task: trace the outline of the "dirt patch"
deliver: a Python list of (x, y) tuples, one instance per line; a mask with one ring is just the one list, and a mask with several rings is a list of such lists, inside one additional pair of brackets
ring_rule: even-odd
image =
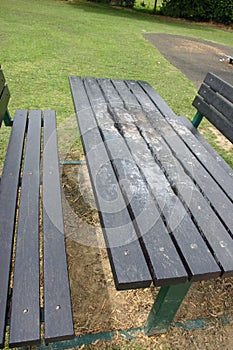
[(199, 39), (167, 34), (155, 33), (157, 34), (145, 34), (144, 36), (152, 45), (156, 47), (167, 60), (181, 71), (188, 79), (192, 81), (196, 88), (198, 88), (203, 80), (206, 74), (210, 71), (217, 75), (226, 81), (233, 85), (233, 66), (226, 57), (225, 55), (229, 55), (233, 56), (233, 47), (231, 47)]
[[(135, 327), (143, 327), (159, 289), (152, 286), (146, 289), (126, 291), (116, 291), (96, 209), (93, 205), (93, 196), (86, 166), (64, 165), (63, 170), (63, 201), (67, 239), (67, 250), (71, 288), (73, 313), (75, 324), (75, 334), (79, 335), (117, 330), (123, 330), (127, 331)], [(164, 335), (160, 335), (148, 338), (141, 331), (134, 340), (129, 340), (124, 336), (117, 334), (113, 341), (109, 342), (96, 341), (93, 346), (83, 346), (82, 349), (138, 349), (183, 350), (187, 348), (191, 350), (204, 349), (212, 350), (216, 349), (233, 350), (232, 326), (222, 326), (217, 319), (223, 315), (233, 315), (233, 291), (232, 278), (213, 281), (194, 283), (176, 317), (176, 321), (184, 322), (186, 320), (201, 318), (212, 317), (212, 322), (210, 328), (205, 330), (188, 331), (174, 326)]]
[(211, 126), (208, 127), (209, 132), (215, 136), (215, 143), (223, 149), (224, 149), (229, 152), (233, 151), (233, 144), (226, 138), (215, 128)]

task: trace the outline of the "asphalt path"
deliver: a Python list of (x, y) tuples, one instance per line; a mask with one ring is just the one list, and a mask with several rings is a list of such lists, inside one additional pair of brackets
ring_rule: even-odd
[(144, 37), (157, 49), (158, 49), (165, 58), (191, 80), (196, 88), (200, 86), (207, 72), (211, 72), (217, 75), (226, 81), (233, 85), (233, 64), (230, 64), (226, 55), (230, 55), (233, 56), (233, 47), (223, 45), (212, 42), (194, 38), (160, 33), (155, 34), (145, 34)]

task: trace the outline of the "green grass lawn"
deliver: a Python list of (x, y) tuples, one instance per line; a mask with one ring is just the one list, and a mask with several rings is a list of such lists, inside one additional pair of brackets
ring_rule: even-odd
[(151, 83), (174, 110), (177, 114), (182, 115), (192, 116), (194, 112), (191, 106), (191, 102), (195, 94), (195, 89), (191, 82), (178, 70), (173, 66), (151, 45), (143, 38), (142, 34), (150, 32), (175, 34), (204, 39), (233, 46), (233, 36), (232, 31), (219, 29), (213, 26), (194, 24), (160, 18), (146, 14), (113, 8), (103, 5), (89, 2), (79, 1), (68, 2), (55, 0), (1, 0), (0, 23), (0, 40), (1, 44), (0, 59), (12, 96), (9, 109), (12, 115), (17, 108), (27, 108), (56, 109), (59, 123), (74, 114), (74, 112), (68, 80), (68, 75), (75, 75), (145, 80)]
[(172, 21), (129, 11), (110, 8), (106, 6), (83, 2), (72, 3), (53, 0), (1, 0), (0, 25), (0, 39), (1, 45), (0, 58), (12, 95), (10, 110), (12, 114), (16, 108), (53, 108), (57, 110), (59, 121), (74, 113), (68, 81), (68, 75), (86, 75), (90, 76), (141, 79), (151, 83), (178, 114), (192, 114), (190, 107), (191, 101), (195, 93), (193, 85), (174, 67), (167, 62), (160, 53), (143, 38), (142, 34), (148, 32), (155, 32), (185, 35), (210, 40), (229, 45), (233, 45), (232, 38), (232, 32), (201, 25)]
[(150, 32), (177, 34), (210, 40), (227, 45), (233, 45), (232, 38), (232, 32), (202, 25), (158, 18), (144, 14), (130, 12), (88, 2), (80, 2), (72, 3), (53, 0), (1, 0), (0, 23), (0, 40), (1, 44), (0, 61), (9, 85), (12, 97), (10, 105), (11, 114), (18, 108), (53, 108), (57, 110), (58, 120), (61, 121), (73, 114), (73, 106), (68, 81), (68, 75), (85, 75), (99, 77), (112, 77), (128, 79), (141, 79), (150, 82), (178, 114), (191, 116), (194, 112), (190, 106), (195, 93), (194, 86), (182, 73), (166, 61), (162, 55), (143, 38), (142, 34)]

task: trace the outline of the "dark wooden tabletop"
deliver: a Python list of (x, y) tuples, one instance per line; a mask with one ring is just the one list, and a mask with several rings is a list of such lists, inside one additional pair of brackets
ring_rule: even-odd
[(71, 88), (79, 127), (90, 175), (108, 251), (115, 282), (118, 289), (146, 287), (152, 282), (158, 286), (169, 285), (182, 282), (204, 280), (221, 276), (233, 276), (233, 179), (206, 150), (189, 130), (184, 126), (151, 86), (146, 82), (70, 77)]

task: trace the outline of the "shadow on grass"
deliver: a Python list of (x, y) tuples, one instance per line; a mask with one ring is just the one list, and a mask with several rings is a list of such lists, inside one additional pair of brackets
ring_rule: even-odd
[(208, 32), (212, 32), (211, 26), (207, 26), (201, 23), (197, 23), (181, 19), (164, 17), (160, 15), (158, 15), (144, 11), (114, 6), (106, 4), (94, 2), (88, 1), (90, 2), (85, 2), (81, 0), (68, 1), (68, 4), (74, 8), (88, 12), (93, 12), (97, 14), (104, 14), (110, 16), (125, 18), (128, 20), (136, 20), (140, 21), (153, 22), (155, 21), (159, 23), (164, 24), (171, 26), (175, 28), (188, 28), (191, 26), (199, 28), (201, 25), (203, 31)]

